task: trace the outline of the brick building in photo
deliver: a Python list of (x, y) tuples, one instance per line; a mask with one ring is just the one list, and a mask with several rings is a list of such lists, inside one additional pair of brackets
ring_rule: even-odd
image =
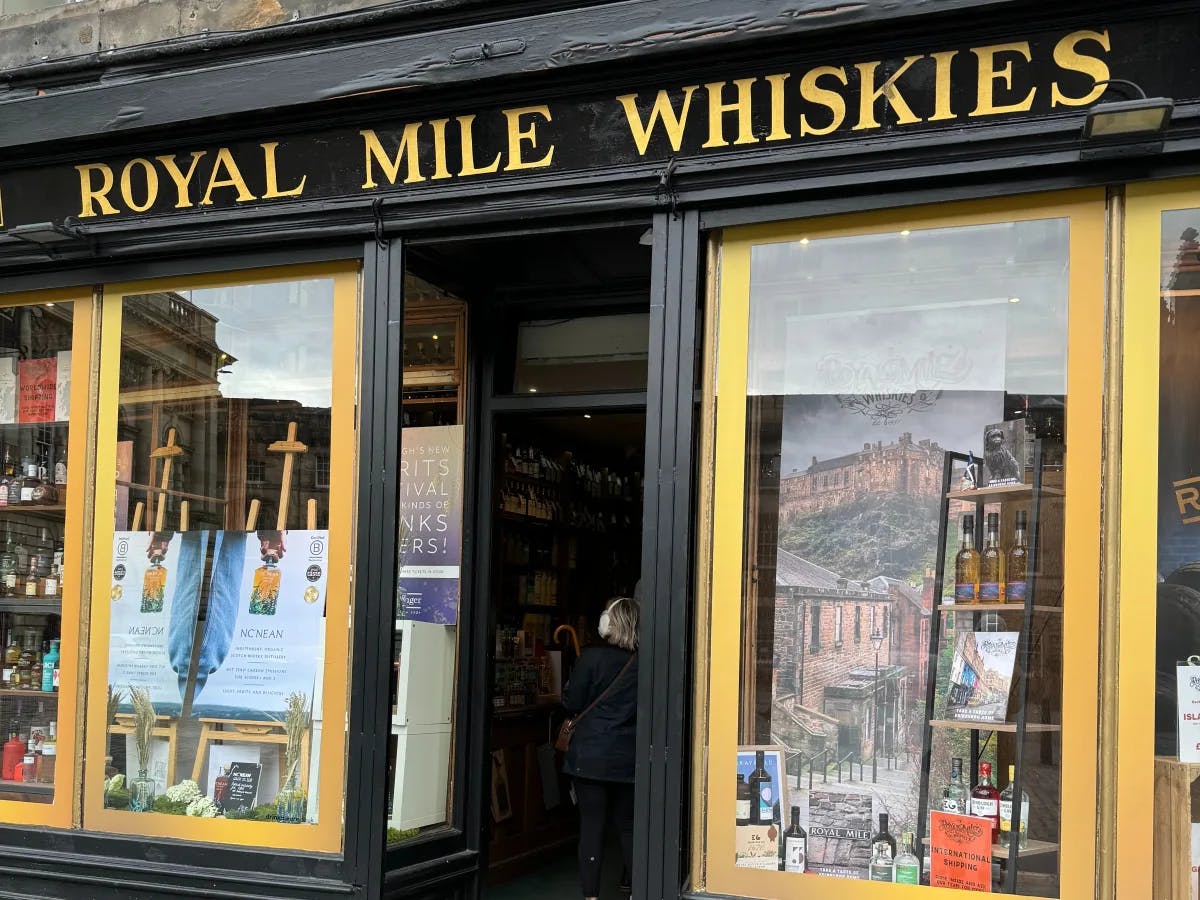
[[(893, 609), (897, 603), (912, 603), (892, 591), (890, 585), (853, 581), (779, 548), (776, 567), (775, 646), (773, 737), (790, 749), (812, 754), (826, 748), (841, 758), (851, 753), (856, 759), (872, 759), (877, 738), (881, 755), (895, 755), (909, 671), (899, 664), (893, 636)], [(871, 636), (875, 634), (881, 638), (878, 657)]]
[(912, 434), (905, 432), (894, 444), (864, 443), (863, 450), (825, 460), (813, 457), (810, 467), (783, 475), (780, 480), (780, 522), (787, 523), (797, 515), (841, 506), (871, 494), (886, 494), (928, 497), (940, 494), (943, 474), (943, 449), (936, 442), (926, 439), (914, 442)]

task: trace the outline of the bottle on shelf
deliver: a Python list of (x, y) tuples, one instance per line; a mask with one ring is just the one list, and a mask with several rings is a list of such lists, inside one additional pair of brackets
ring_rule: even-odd
[(11, 687), (20, 659), (21, 648), (16, 639), (14, 632), (10, 627), (8, 634), (7, 643), (4, 653), (3, 688)]
[(57, 486), (61, 487), (67, 485), (67, 457), (65, 445), (60, 443), (56, 448), (53, 478), (53, 483)]
[[(38, 463), (31, 453), (22, 457), (21, 464), (22, 475), (20, 479), (19, 494), (19, 504), (24, 505), (34, 505), (34, 492), (42, 483), (38, 473)], [(10, 492), (10, 506), (12, 501)]]
[(790, 825), (783, 837), (783, 869), (788, 872), (795, 873), (802, 873), (806, 872), (807, 848), (807, 834), (800, 824), (800, 808), (792, 805)]
[(997, 843), (999, 838), (1000, 809), (999, 804), (999, 793), (992, 781), (992, 765), (983, 761), (979, 765), (979, 781), (971, 793), (970, 808), (970, 815), (991, 821), (991, 839), (993, 844)]
[(962, 534), (959, 551), (955, 561), (955, 602), (972, 603), (978, 600), (980, 568), (980, 556), (975, 547), (975, 518), (973, 514), (965, 514), (962, 519)]
[[(895, 868), (894, 839), (889, 845), (888, 841), (881, 840), (878, 833), (872, 840), (872, 854), (869, 866), (869, 880), (873, 882), (895, 882)], [(886, 818), (884, 813), (880, 818)]]
[(42, 692), (53, 692), (56, 688), (56, 675), (58, 670), (60, 658), (60, 639), (54, 639), (49, 642), (49, 650), (43, 658), (41, 688)]
[(19, 590), (21, 596), (27, 598), (35, 598), (39, 596), (39, 587), (40, 579), (37, 559), (37, 555), (31, 554), (29, 557), (29, 566), (26, 574), (20, 583)]
[(17, 558), (10, 528), (6, 528), (4, 544), (0, 549), (0, 596), (12, 597), (16, 595), (17, 575)]
[(27, 634), (18, 662), (18, 687), (22, 690), (30, 690), (32, 683), (32, 672), (38, 655)]
[(17, 468), (11, 445), (5, 444), (4, 449), (2, 469), (3, 475), (11, 480), (13, 478), (17, 476)]
[(753, 797), (751, 812), (751, 824), (760, 825), (770, 824), (772, 820), (773, 795), (772, 777), (765, 767), (765, 752), (759, 749), (756, 753), (756, 766), (749, 776), (749, 783)]
[(961, 758), (955, 757), (952, 761), (950, 780), (943, 792), (943, 812), (963, 815), (968, 813), (967, 796), (967, 791), (962, 779), (962, 766), (963, 762)]
[(9, 493), (12, 480), (10, 476), (4, 474), (0, 474), (0, 508), (9, 506)]
[(1028, 522), (1028, 511), (1021, 510), (1016, 513), (1014, 541), (1007, 553), (1006, 566), (1005, 602), (1024, 603), (1027, 595), (1027, 580), (1028, 552), (1026, 543)]
[(910, 884), (920, 884), (921, 862), (913, 851), (915, 835), (911, 832), (903, 832), (900, 852), (895, 861), (895, 883)]
[(27, 747), (26, 752), (21, 761), (21, 781), (29, 784), (36, 783), (37, 779), (37, 755), (33, 753), (31, 749)]
[(40, 783), (53, 784), (55, 779), (57, 743), (56, 722), (52, 720), (49, 725), (48, 734), (42, 746), (41, 754), (38, 760), (37, 779)]
[[(1000, 841), (1007, 848), (1011, 836), (1012, 820), (1013, 814), (1012, 810), (1014, 794), (1015, 766), (1009, 764), (1008, 771), (1008, 784), (999, 797), (999, 821)], [(1029, 797), (1026, 791), (1022, 790), (1020, 802), (1020, 820), (1018, 840), (1018, 845), (1021, 850), (1027, 849), (1028, 841)]]
[(984, 549), (980, 555), (979, 568), (979, 588), (978, 597), (981, 602), (1000, 602), (1003, 598), (1002, 591), (1001, 554), (998, 537), (999, 527), (999, 513), (988, 513), (986, 523), (986, 533)]

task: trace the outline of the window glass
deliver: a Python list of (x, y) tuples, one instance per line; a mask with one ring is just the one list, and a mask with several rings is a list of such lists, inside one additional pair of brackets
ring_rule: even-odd
[[(1062, 601), (1069, 219), (1049, 219), (760, 243), (750, 249), (741, 709), (737, 781), (746, 805), (709, 814), (736, 816), (734, 856), (739, 867), (1057, 897), (1061, 816)], [(969, 872), (949, 863), (964, 851), (975, 855)], [(853, 616), (854, 640), (842, 640), (846, 612)]]
[[(74, 452), (86, 430), (70, 428), (76, 304), (63, 300), (0, 308), (0, 628), (5, 644), (0, 693), (0, 728), (4, 738), (0, 763), (0, 800), (50, 804), (65, 785), (64, 799), (69, 803), (72, 779), (73, 713), (65, 711), (59, 696), (72, 694), (77, 645), (72, 617), (77, 617), (79, 531), (69, 526), (68, 509), (78, 518), (79, 491), (67, 489), (83, 485), (82, 467), (76, 469)], [(63, 641), (64, 609), (71, 629), (68, 642)], [(60, 742), (67, 765), (59, 765)]]
[[(106, 328), (119, 329), (119, 357), (104, 360), (117, 389), (101, 396), (100, 471), (114, 468), (112, 532), (97, 529), (97, 583), (110, 601), (94, 609), (91, 738), (90, 753), (103, 782), (89, 774), (87, 823), (135, 833), (176, 834), (207, 840), (331, 850), (340, 849), (351, 512), (354, 480), (353, 361), (356, 314), (353, 277), (341, 275), (198, 289), (166, 288), (111, 296), (105, 301)], [(106, 500), (97, 487), (98, 519)]]
[(649, 337), (649, 315), (642, 313), (566, 317), (522, 321), (517, 326), (516, 352), (513, 386), (514, 393), (556, 392), (560, 393), (623, 390), (644, 390), (646, 385)]
[[(1200, 364), (1200, 208), (1164, 211), (1161, 221), (1161, 260), (1158, 543), (1155, 715), (1155, 892), (1165, 896), (1196, 896), (1200, 846), (1200, 791), (1200, 658), (1200, 519), (1200, 469), (1196, 455), (1200, 430), (1200, 398), (1194, 378)], [(1160, 833), (1173, 839), (1159, 841)]]
[(466, 304), (410, 272), (405, 278), (405, 349), (399, 550), (400, 568), (396, 602), (388, 789), (386, 793), (389, 844), (396, 844), (447, 824), (449, 813), (459, 607), (461, 598), (464, 450), (464, 393)]

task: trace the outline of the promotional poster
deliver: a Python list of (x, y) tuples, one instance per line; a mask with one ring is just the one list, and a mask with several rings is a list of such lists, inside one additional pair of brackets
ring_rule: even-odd
[(265, 721), (280, 721), (285, 712), (288, 695), (297, 692), (313, 698), (320, 660), (327, 572), (328, 531), (299, 531), (217, 532), (214, 546), (212, 583), (191, 711), (197, 717)]
[(120, 531), (114, 534), (110, 594), (109, 683), (125, 694), (121, 712), (129, 712), (128, 687), (146, 687), (158, 715), (180, 715), (191, 661), (204, 548), (208, 543), (209, 532), (165, 533)]
[(930, 814), (931, 827), (930, 842), (930, 886), (946, 887), (975, 892), (991, 892), (991, 837), (989, 823), (985, 820), (935, 811)]
[(460, 595), (463, 493), (463, 425), (402, 429), (400, 559), (398, 618), (447, 625), (456, 625)]

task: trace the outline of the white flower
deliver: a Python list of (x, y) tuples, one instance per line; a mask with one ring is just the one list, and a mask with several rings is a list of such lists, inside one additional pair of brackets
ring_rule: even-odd
[(202, 793), (197, 783), (191, 780), (184, 780), (178, 784), (168, 788), (165, 793), (166, 799), (175, 802), (183, 802), (190, 803), (202, 797)]
[(188, 816), (207, 818), (214, 818), (217, 814), (217, 807), (211, 798), (202, 796), (190, 802), (186, 810)]

